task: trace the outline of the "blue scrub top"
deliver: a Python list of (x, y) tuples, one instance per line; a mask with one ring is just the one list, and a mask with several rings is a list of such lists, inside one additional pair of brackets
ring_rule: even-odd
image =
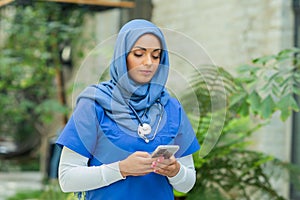
[[(103, 164), (107, 164), (125, 159), (131, 154), (136, 151), (145, 151), (151, 154), (158, 145), (176, 144), (180, 146), (179, 150), (175, 155), (177, 158), (189, 155), (199, 150), (200, 146), (190, 123), (183, 109), (178, 101), (174, 98), (170, 98), (163, 110), (164, 114), (154, 139), (147, 143), (134, 132), (119, 126), (110, 118), (105, 113), (102, 107), (94, 101), (90, 99), (80, 99), (74, 112), (57, 141), (60, 146), (65, 146), (82, 155), (89, 158), (89, 166), (99, 166)], [(151, 200), (155, 199), (174, 200), (173, 187), (169, 183), (167, 177), (153, 173), (143, 176), (129, 176), (108, 186), (86, 192), (86, 199), (97, 200), (117, 200), (127, 198), (134, 200)], [(95, 121), (87, 121), (85, 115), (89, 115), (95, 112)], [(149, 137), (151, 138), (155, 131), (156, 127), (152, 127), (152, 132)], [(80, 112), (80, 115), (75, 114)]]

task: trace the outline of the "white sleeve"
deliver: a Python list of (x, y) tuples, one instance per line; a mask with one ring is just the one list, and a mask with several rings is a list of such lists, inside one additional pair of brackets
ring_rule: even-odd
[(59, 183), (61, 188), (63, 192), (77, 192), (90, 190), (95, 189), (109, 185), (120, 180), (124, 179), (120, 172), (119, 166), (119, 162), (117, 162), (105, 165), (97, 166), (87, 166), (88, 158), (85, 157), (71, 150), (66, 147), (63, 147), (59, 165)]
[(196, 179), (196, 172), (194, 166), (193, 158), (192, 155), (187, 155), (189, 156), (182, 157), (177, 159), (177, 160), (180, 164), (180, 169), (177, 175), (173, 177), (168, 177), (170, 183), (173, 187), (176, 190), (180, 192), (186, 193), (192, 189), (195, 183)]

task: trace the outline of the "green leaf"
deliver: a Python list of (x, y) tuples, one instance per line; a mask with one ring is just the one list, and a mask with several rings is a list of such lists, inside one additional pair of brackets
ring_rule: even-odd
[(272, 90), (272, 94), (277, 97), (281, 95), (281, 92), (279, 88), (276, 84), (273, 84)]
[(280, 86), (279, 84), (280, 87), (285, 87), (287, 85), (292, 85), (293, 81), (293, 77), (291, 76), (290, 76), (283, 78), (282, 74), (281, 76), (282, 78), (277, 82), (280, 82)]
[(258, 166), (257, 167), (262, 165), (270, 161), (274, 160), (274, 157), (270, 155), (269, 157), (269, 155), (265, 155), (264, 157), (264, 154), (261, 158), (254, 163), (253, 164), (254, 166)]
[(297, 87), (293, 87), (293, 93), (299, 96), (300, 96), (300, 88)]
[(241, 92), (233, 94), (230, 98), (229, 107), (231, 107), (235, 105), (241, 101), (245, 101), (243, 100), (247, 97), (247, 93), (245, 92)]
[(293, 56), (293, 54), (299, 53), (299, 49), (297, 48), (292, 48), (290, 49), (285, 49), (279, 52), (276, 58), (279, 62), (280, 61), (286, 58), (289, 58)]
[(277, 105), (281, 112), (281, 119), (284, 121), (291, 115), (292, 111), (296, 111), (297, 112), (299, 111), (299, 107), (292, 94), (290, 94), (285, 96), (281, 99), (280, 100)]
[(266, 119), (271, 117), (271, 116), (273, 113), (275, 109), (275, 104), (272, 97), (269, 95), (263, 100), (262, 100), (260, 109), (260, 113), (262, 117)]
[(291, 109), (295, 111), (295, 112), (299, 112), (299, 106), (297, 102), (293, 96), (291, 94), (290, 96), (290, 103)]
[(274, 71), (274, 75), (273, 73), (271, 77), (267, 77), (266, 75), (266, 79), (269, 83), (270, 82), (274, 80), (277, 81), (279, 76), (280, 77), (281, 77), (278, 71), (276, 71), (275, 73)]
[(250, 108), (253, 113), (258, 113), (260, 109), (261, 105), (261, 99), (257, 92), (255, 91), (253, 91), (248, 97), (247, 101), (250, 105)]
[(186, 193), (178, 192), (180, 191), (173, 190), (175, 198), (176, 197), (185, 197), (186, 195)]
[(273, 55), (269, 55), (271, 56), (266, 56), (254, 59), (251, 61), (255, 64), (260, 64), (265, 65), (270, 61), (275, 59), (277, 57)]
[(245, 116), (249, 115), (249, 105), (247, 101), (246, 101), (242, 102), (242, 103), (238, 110), (238, 114), (242, 115), (240, 116)]

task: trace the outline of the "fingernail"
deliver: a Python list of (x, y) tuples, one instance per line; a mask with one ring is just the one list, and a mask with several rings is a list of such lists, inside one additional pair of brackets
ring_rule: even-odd
[(154, 168), (155, 167), (157, 163), (154, 161), (153, 160), (151, 167)]

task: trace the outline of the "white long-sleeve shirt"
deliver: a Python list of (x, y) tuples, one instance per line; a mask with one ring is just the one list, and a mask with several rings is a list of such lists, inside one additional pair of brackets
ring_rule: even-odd
[[(77, 153), (66, 147), (63, 147), (59, 167), (59, 181), (62, 191), (67, 192), (73, 192), (86, 191), (95, 189), (110, 185), (111, 184), (120, 180), (125, 179), (121, 174), (119, 166), (119, 162), (115, 162), (110, 164), (104, 164), (100, 166), (88, 166), (88, 158), (81, 155)], [(169, 182), (175, 190), (182, 192), (187, 192), (194, 186), (196, 178), (196, 174), (192, 154), (184, 157), (176, 159), (180, 164), (180, 169), (178, 173), (173, 177), (168, 177)]]

